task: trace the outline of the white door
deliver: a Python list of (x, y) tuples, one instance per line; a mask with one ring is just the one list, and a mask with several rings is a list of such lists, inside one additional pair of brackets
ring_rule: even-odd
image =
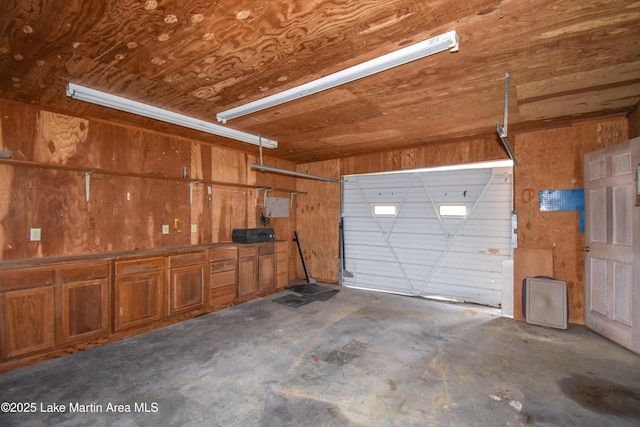
[(503, 262), (512, 259), (512, 229), (511, 218), (512, 167), (490, 168), (485, 167), (477, 169), (395, 173), (349, 176), (343, 178), (343, 212), (344, 260), (342, 284), (346, 286), (419, 296), (443, 297), (500, 307), (503, 281)]
[(640, 352), (640, 209), (638, 205), (639, 189), (637, 179), (640, 160), (640, 137), (630, 141), (585, 155), (585, 257), (586, 326), (606, 337), (636, 352)]

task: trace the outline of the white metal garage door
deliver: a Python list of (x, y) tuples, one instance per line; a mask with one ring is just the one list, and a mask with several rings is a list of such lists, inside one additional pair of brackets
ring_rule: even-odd
[(420, 296), (443, 297), (496, 306), (500, 306), (503, 277), (503, 261), (512, 260), (512, 167), (486, 168), (477, 169), (394, 173), (368, 175), (346, 176), (343, 181), (343, 222), (344, 244), (342, 284), (346, 286)]

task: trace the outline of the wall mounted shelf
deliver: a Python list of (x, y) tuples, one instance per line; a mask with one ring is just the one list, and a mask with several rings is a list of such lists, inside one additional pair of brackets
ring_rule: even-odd
[(261, 190), (265, 189), (290, 193), (305, 194), (295, 190), (278, 188), (247, 184), (218, 181), (170, 176), (159, 174), (128, 172), (124, 172), (98, 168), (88, 168), (73, 166), (51, 164), (22, 160), (0, 158), (0, 164), (4, 164), (19, 167), (26, 167), (64, 171), (81, 173), (85, 174), (86, 190), (87, 203), (90, 198), (90, 186), (91, 176), (98, 174), (113, 176), (132, 177), (146, 179), (153, 179), (170, 181), (188, 183), (190, 188), (190, 201), (192, 196), (193, 185), (197, 184), (254, 189)]

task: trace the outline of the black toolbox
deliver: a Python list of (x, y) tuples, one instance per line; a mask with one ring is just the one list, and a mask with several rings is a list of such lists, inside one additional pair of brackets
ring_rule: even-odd
[(232, 234), (232, 241), (235, 243), (251, 243), (268, 242), (275, 241), (275, 233), (273, 228), (254, 228), (250, 229), (233, 229)]

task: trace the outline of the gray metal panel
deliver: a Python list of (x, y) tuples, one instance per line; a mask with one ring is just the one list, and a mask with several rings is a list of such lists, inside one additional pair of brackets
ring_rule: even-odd
[[(343, 207), (345, 250), (345, 269), (354, 277), (343, 276), (343, 285), (413, 295), (446, 297), (496, 306), (500, 305), (503, 279), (503, 261), (510, 260), (512, 247), (511, 212), (511, 169), (482, 169), (348, 176), (343, 179)], [(465, 204), (470, 213), (466, 218), (438, 216), (439, 204)], [(373, 213), (374, 205), (393, 204), (399, 208), (396, 217), (376, 217)]]

